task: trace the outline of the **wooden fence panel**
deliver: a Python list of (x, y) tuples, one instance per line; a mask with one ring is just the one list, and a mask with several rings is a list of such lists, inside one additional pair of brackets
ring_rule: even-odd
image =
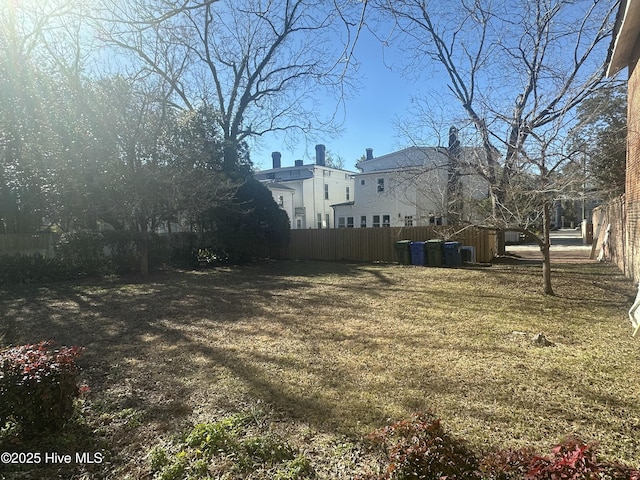
[(339, 260), (369, 262), (393, 262), (397, 260), (395, 252), (395, 243), (401, 240), (424, 241), (435, 238), (458, 241), (463, 245), (475, 247), (476, 257), (477, 262), (489, 262), (495, 255), (495, 234), (491, 231), (472, 228), (468, 228), (456, 233), (452, 227), (415, 227), (323, 229), (292, 230), (289, 246), (272, 253), (275, 258), (298, 260)]

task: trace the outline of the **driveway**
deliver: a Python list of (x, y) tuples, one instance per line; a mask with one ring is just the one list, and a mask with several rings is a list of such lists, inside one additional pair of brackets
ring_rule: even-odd
[[(565, 263), (597, 262), (595, 259), (590, 259), (592, 245), (584, 245), (582, 238), (581, 231), (573, 229), (562, 229), (550, 233), (551, 244), (550, 251), (552, 261), (557, 261)], [(532, 244), (526, 245), (507, 245), (506, 252), (527, 259), (537, 259), (542, 260), (542, 255), (537, 245)]]

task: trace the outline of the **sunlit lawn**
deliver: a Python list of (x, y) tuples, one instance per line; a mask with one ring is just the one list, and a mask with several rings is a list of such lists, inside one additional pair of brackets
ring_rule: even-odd
[[(143, 281), (104, 281), (6, 289), (0, 294), (1, 344), (8, 345), (54, 339), (60, 344), (85, 345), (84, 374), (93, 392), (86, 406), (89, 425), (104, 441), (111, 464), (102, 469), (114, 478), (143, 476), (149, 472), (143, 457), (156, 442), (187, 431), (192, 425), (259, 405), (273, 412), (281, 428), (301, 447), (346, 438), (355, 442), (374, 429), (419, 410), (433, 410), (454, 435), (465, 437), (480, 451), (501, 446), (532, 446), (544, 451), (570, 433), (598, 443), (605, 458), (637, 465), (640, 457), (640, 339), (632, 339), (626, 312), (636, 294), (632, 284), (610, 266), (597, 264), (555, 265), (554, 278), (555, 298), (541, 295), (539, 265), (501, 266), (473, 269), (455, 269), (303, 262), (277, 262), (250, 266), (157, 275)], [(536, 347), (530, 339), (542, 331), (555, 347)], [(322, 449), (310, 454), (315, 462), (322, 463)]]

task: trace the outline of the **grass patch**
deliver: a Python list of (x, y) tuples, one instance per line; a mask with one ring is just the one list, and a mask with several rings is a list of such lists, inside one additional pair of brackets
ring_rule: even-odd
[[(414, 411), (434, 410), (448, 430), (482, 452), (497, 447), (532, 447), (544, 452), (571, 433), (598, 445), (603, 458), (637, 465), (640, 431), (637, 373), (639, 359), (638, 339), (633, 340), (626, 313), (637, 291), (613, 266), (600, 264), (558, 264), (554, 266), (554, 298), (540, 294), (540, 265), (503, 265), (479, 269), (444, 269), (309, 262), (277, 262), (243, 267), (158, 275), (146, 281), (116, 281), (5, 288), (0, 299), (0, 336), (5, 344), (22, 344), (51, 338), (61, 344), (87, 347), (79, 363), (92, 390), (86, 415), (95, 432), (109, 447), (109, 465), (103, 466), (105, 478), (137, 478), (149, 474), (148, 450), (155, 444), (190, 432), (198, 424), (211, 424), (258, 403), (274, 412), (272, 431), (306, 454), (319, 478), (350, 478), (364, 457), (357, 440), (393, 419), (407, 418)], [(540, 331), (556, 346), (540, 348), (529, 340)]]

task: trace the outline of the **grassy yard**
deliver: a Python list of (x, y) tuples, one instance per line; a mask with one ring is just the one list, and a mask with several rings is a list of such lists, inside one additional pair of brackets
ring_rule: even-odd
[[(635, 297), (635, 287), (611, 266), (599, 264), (557, 264), (554, 268), (555, 298), (540, 294), (540, 265), (500, 265), (475, 269), (446, 269), (303, 262), (277, 262), (241, 267), (161, 274), (144, 281), (116, 280), (10, 288), (0, 291), (0, 345), (12, 345), (52, 339), (61, 345), (80, 345), (87, 348), (80, 365), (92, 392), (84, 406), (86, 422), (69, 438), (58, 440), (70, 450), (104, 449), (108, 461), (99, 466), (78, 467), (72, 473), (90, 478), (152, 478), (146, 457), (153, 445), (168, 444), (200, 422), (214, 421), (240, 411), (268, 410), (269, 426), (308, 456), (320, 478), (349, 478), (369, 458), (358, 442), (372, 430), (417, 411), (433, 410), (450, 432), (466, 439), (481, 452), (497, 447), (532, 446), (544, 452), (570, 433), (598, 443), (603, 458), (640, 466), (640, 338), (633, 339), (626, 312)], [(540, 331), (556, 346), (536, 347), (530, 339)]]

